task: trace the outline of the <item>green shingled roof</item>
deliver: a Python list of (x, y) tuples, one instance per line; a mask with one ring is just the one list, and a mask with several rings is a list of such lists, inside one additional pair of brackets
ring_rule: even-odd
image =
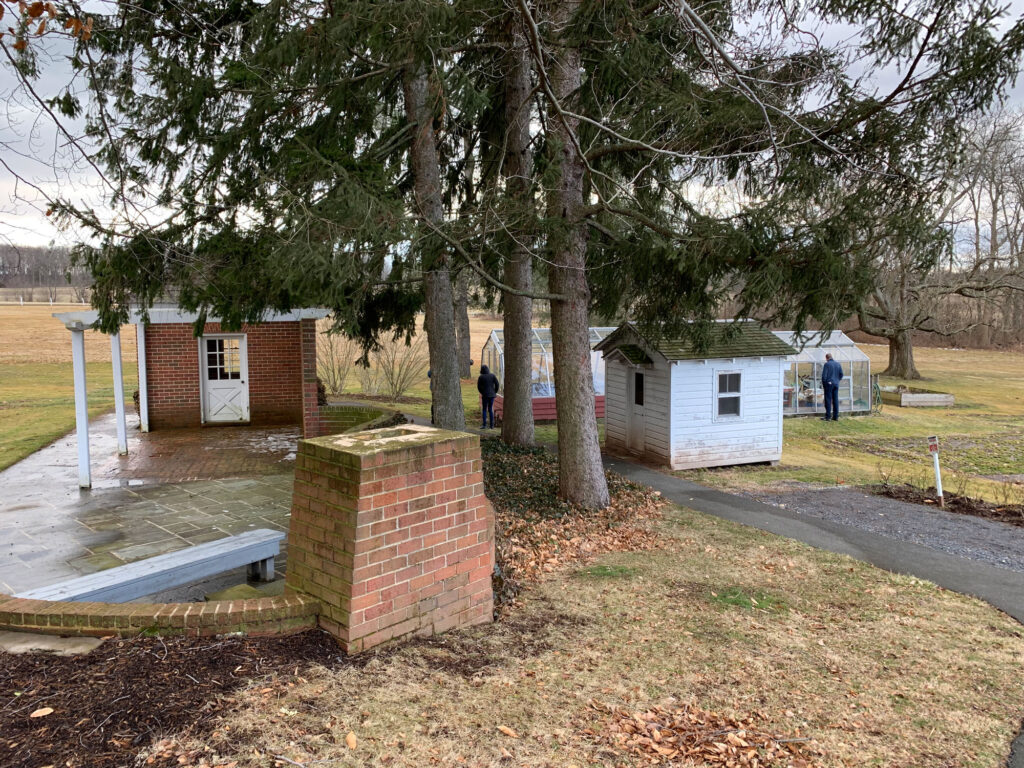
[[(743, 322), (735, 325), (731, 323), (717, 323), (711, 326), (707, 347), (700, 353), (689, 340), (684, 338), (662, 338), (648, 343), (669, 361), (749, 357), (785, 356), (797, 353), (795, 349), (778, 338), (770, 331), (753, 322)], [(625, 324), (594, 348), (609, 350), (635, 346), (629, 343), (633, 334), (640, 336), (639, 332), (630, 324)], [(619, 333), (627, 330), (633, 333)]]
[(649, 364), (652, 362), (650, 358), (642, 348), (636, 345), (626, 344), (615, 348), (616, 350), (628, 359), (631, 363), (639, 365), (642, 364)]

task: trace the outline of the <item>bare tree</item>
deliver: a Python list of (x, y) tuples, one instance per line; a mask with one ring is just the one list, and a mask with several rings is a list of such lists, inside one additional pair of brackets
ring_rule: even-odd
[[(1024, 283), (1024, 266), (1021, 256), (1024, 245), (1024, 163), (1019, 159), (1024, 151), (1024, 117), (1015, 112), (1000, 112), (973, 120), (967, 133), (968, 141), (956, 163), (948, 166), (948, 177), (936, 185), (943, 197), (935, 219), (948, 239), (937, 238), (921, 247), (895, 247), (880, 238), (875, 286), (862, 305), (858, 315), (860, 330), (888, 340), (890, 361), (883, 374), (910, 380), (921, 379), (913, 358), (913, 332), (928, 332), (950, 337), (974, 328), (984, 328), (987, 336), (996, 325), (998, 312), (1012, 296), (1017, 302)], [(928, 248), (944, 244), (945, 253)], [(966, 302), (970, 309), (964, 312), (960, 305)]]

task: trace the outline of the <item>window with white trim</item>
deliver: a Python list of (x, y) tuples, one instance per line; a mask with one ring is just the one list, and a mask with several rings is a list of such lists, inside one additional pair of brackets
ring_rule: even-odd
[(717, 417), (739, 417), (741, 413), (741, 374), (737, 372), (718, 372), (717, 401)]

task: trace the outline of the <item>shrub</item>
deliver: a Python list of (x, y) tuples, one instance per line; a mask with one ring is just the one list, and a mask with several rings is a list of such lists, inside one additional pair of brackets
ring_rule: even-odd
[(414, 338), (412, 344), (407, 344), (400, 340), (392, 339), (383, 343), (375, 356), (376, 367), (379, 372), (385, 392), (393, 404), (401, 397), (418, 381), (426, 377), (429, 361), (424, 334)]
[(321, 333), (318, 338), (317, 353), (317, 375), (322, 380), (328, 394), (337, 395), (342, 394), (355, 361), (359, 356), (358, 345), (354, 340), (339, 334), (329, 333)]

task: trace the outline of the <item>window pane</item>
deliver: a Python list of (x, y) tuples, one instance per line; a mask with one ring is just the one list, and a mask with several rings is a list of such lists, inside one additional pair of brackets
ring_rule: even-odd
[(634, 372), (634, 404), (640, 406), (644, 405), (644, 374), (639, 372)]
[(718, 416), (740, 416), (740, 397), (720, 397), (718, 400)]
[(734, 393), (740, 393), (740, 379), (741, 375), (738, 373), (721, 373), (719, 376), (719, 394)]
[(213, 353), (219, 351), (218, 344), (218, 340), (214, 339), (209, 339), (206, 341), (207, 351)]

